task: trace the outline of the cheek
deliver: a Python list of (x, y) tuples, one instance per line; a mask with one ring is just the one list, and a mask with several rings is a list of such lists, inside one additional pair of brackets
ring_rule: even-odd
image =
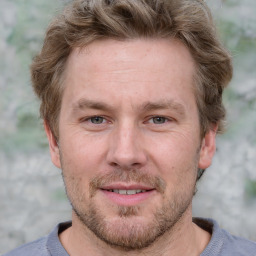
[(102, 156), (102, 144), (100, 147), (100, 142), (93, 137), (87, 136), (82, 133), (77, 133), (70, 137), (66, 136), (61, 138), (65, 138), (61, 142), (61, 156), (62, 164), (65, 169), (64, 172), (70, 172), (74, 173), (79, 177), (85, 176), (89, 178), (99, 169), (98, 165), (100, 164)]
[(153, 162), (153, 164), (161, 173), (162, 177), (171, 183), (175, 184), (184, 182), (188, 178), (193, 181), (195, 179), (196, 175), (199, 156), (199, 144), (198, 140), (193, 139), (194, 137), (184, 133), (173, 133), (168, 136), (165, 135), (165, 138), (159, 138), (150, 144), (154, 145), (151, 148), (150, 158)]
[(99, 132), (94, 132), (96, 133), (86, 131), (81, 127), (77, 125), (75, 125), (79, 127), (71, 127), (63, 132), (62, 136), (61, 136), (63, 144), (64, 145), (66, 146), (66, 150), (75, 152), (78, 154), (84, 154), (84, 153), (88, 154), (92, 153), (93, 154), (98, 148), (98, 152), (101, 148), (100, 145), (104, 146), (103, 145), (106, 138), (106, 134), (103, 134)]
[(192, 134), (184, 132), (178, 132), (174, 131), (167, 134), (163, 134), (156, 136), (152, 136), (151, 139), (146, 148), (150, 149), (152, 157), (154, 158), (162, 159), (162, 162), (177, 163), (183, 163), (190, 162), (196, 158), (194, 157), (198, 154), (200, 147), (199, 138), (196, 138), (195, 134)]

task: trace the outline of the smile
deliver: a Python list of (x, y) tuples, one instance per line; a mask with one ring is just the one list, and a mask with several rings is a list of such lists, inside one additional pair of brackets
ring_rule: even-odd
[(146, 190), (125, 190), (121, 189), (123, 190), (119, 189), (121, 190), (117, 189), (111, 189), (113, 190), (108, 190), (106, 191), (112, 192), (123, 195), (133, 195), (146, 192)]
[(134, 206), (142, 203), (147, 200), (152, 199), (157, 193), (156, 189), (148, 187), (141, 187), (140, 185), (140, 188), (136, 187), (131, 188), (119, 186), (119, 188), (116, 184), (116, 186), (112, 185), (112, 187), (108, 187), (102, 188), (99, 190), (102, 191), (104, 196), (104, 200), (110, 201), (115, 204), (125, 206)]

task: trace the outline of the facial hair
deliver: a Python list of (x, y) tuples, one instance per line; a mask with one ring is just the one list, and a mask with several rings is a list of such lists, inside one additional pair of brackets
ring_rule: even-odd
[[(75, 213), (85, 229), (89, 229), (100, 239), (110, 246), (116, 248), (126, 251), (140, 250), (148, 247), (164, 234), (172, 229), (176, 223), (178, 223), (191, 204), (195, 187), (195, 182), (193, 187), (189, 190), (188, 188), (172, 193), (172, 195), (166, 195), (166, 185), (164, 180), (160, 177), (142, 173), (142, 171), (136, 169), (130, 170), (116, 169), (107, 174), (94, 177), (90, 182), (88, 194), (87, 195), (80, 180), (74, 176), (69, 176), (65, 175), (65, 169), (63, 169), (63, 178), (67, 195)], [(128, 183), (131, 182), (147, 185), (156, 189), (165, 199), (162, 205), (152, 213), (152, 218), (146, 222), (137, 220), (140, 216), (141, 206), (120, 206), (116, 207), (116, 216), (115, 220), (110, 220), (104, 215), (104, 211), (100, 207), (101, 205), (95, 203), (94, 198), (99, 188), (117, 181)]]

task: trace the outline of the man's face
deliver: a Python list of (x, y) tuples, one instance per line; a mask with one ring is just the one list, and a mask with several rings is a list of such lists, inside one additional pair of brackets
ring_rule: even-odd
[(198, 168), (205, 168), (209, 166), (215, 149), (215, 132), (211, 131), (201, 140), (199, 118), (193, 87), (193, 75), (196, 69), (189, 51), (180, 43), (174, 40), (148, 40), (121, 41), (107, 40), (94, 42), (82, 50), (78, 49), (74, 50), (69, 58), (65, 73), (65, 89), (62, 102), (59, 121), (59, 148), (55, 142), (50, 130), (46, 129), (49, 137), (52, 159), (55, 165), (62, 168), (67, 194), (75, 212), (73, 222), (88, 228), (99, 238), (109, 244), (123, 247), (127, 250), (143, 248), (151, 244), (159, 237), (186, 218), (191, 218), (191, 203), (195, 187)]

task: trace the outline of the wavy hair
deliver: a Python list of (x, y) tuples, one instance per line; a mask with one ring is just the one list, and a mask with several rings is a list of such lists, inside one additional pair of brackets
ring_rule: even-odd
[(52, 21), (48, 28), (41, 52), (35, 57), (31, 66), (31, 73), (33, 88), (41, 101), (40, 112), (41, 116), (48, 124), (54, 135), (58, 140), (58, 122), (62, 97), (64, 89), (63, 76), (67, 60), (72, 50), (77, 47), (84, 47), (94, 41), (110, 38), (119, 40), (143, 38), (164, 38), (168, 39), (175, 38), (181, 41), (189, 50), (196, 64), (194, 79), (195, 95), (198, 108), (202, 137), (210, 129), (213, 124), (218, 124), (218, 132), (222, 132), (225, 115), (225, 109), (222, 102), (222, 92), (232, 77), (232, 67), (230, 54), (225, 49), (219, 41), (210, 11), (206, 4), (201, 0), (75, 0), (65, 7), (63, 12)]

